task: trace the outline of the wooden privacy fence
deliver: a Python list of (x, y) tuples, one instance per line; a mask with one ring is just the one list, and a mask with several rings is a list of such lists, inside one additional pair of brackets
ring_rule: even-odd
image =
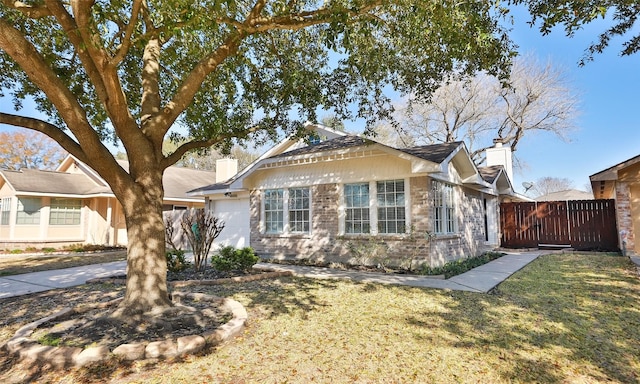
[(500, 206), (500, 215), (502, 234), (502, 246), (508, 248), (538, 247), (542, 246), (559, 247), (569, 247), (579, 250), (606, 250), (615, 251), (619, 250), (618, 243), (614, 200), (576, 200), (572, 201), (532, 202), (503, 203)]

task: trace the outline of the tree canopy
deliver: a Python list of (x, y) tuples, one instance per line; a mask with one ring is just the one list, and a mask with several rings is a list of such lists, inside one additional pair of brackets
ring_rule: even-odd
[(640, 49), (640, 34), (637, 27), (638, 16), (640, 12), (640, 2), (621, 0), (575, 1), (512, 0), (512, 4), (522, 4), (527, 7), (532, 17), (531, 26), (537, 26), (544, 35), (549, 34), (554, 27), (562, 26), (568, 36), (572, 36), (585, 25), (599, 19), (610, 18), (613, 25), (604, 30), (598, 37), (586, 50), (580, 64), (583, 65), (587, 62), (593, 60), (595, 54), (602, 53), (604, 49), (608, 47), (614, 38), (619, 37), (624, 39), (620, 53), (624, 56), (637, 53)]
[[(53, 126), (44, 125), (39, 128), (56, 135), (69, 152), (79, 152), (72, 140), (84, 148), (83, 140), (119, 138), (128, 149), (127, 133), (140, 131), (147, 136), (161, 137), (176, 122), (187, 128), (193, 141), (166, 158), (165, 163), (175, 162), (186, 150), (221, 142), (225, 138), (245, 135), (250, 130), (274, 134), (276, 126), (289, 132), (307, 120), (316, 121), (316, 109), (334, 110), (340, 117), (359, 117), (372, 121), (389, 106), (380, 86), (390, 84), (400, 92), (428, 93), (442, 76), (454, 70), (471, 71), (484, 67), (496, 72), (508, 63), (511, 45), (492, 14), (491, 6), (481, 1), (413, 5), (411, 1), (253, 1), (229, 1), (212, 0), (199, 2), (177, 1), (73, 1), (68, 5), (63, 1), (29, 2), (5, 1), (0, 9), (2, 34), (0, 62), (3, 92), (11, 95), (17, 107), (25, 97), (35, 98), (39, 110), (50, 116)], [(22, 126), (15, 118), (3, 114), (0, 122)], [(67, 127), (75, 138), (51, 130)]]
[[(506, 73), (514, 48), (500, 22), (501, 13), (493, 3), (479, 0), (423, 2), (411, 0), (205, 0), (196, 2), (185, 0), (2, 0), (0, 6), (0, 88), (3, 95), (13, 98), (18, 114), (0, 113), (0, 123), (30, 128), (47, 134), (73, 155), (93, 168), (109, 185), (122, 206), (127, 226), (128, 246), (127, 290), (121, 308), (133, 315), (170, 305), (167, 289), (162, 204), (162, 172), (189, 151), (213, 146), (227, 152), (236, 140), (252, 136), (253, 143), (283, 133), (302, 132), (304, 121), (315, 121), (317, 110), (331, 111), (341, 118), (362, 117), (370, 123), (389, 113), (390, 105), (385, 86), (402, 93), (428, 94), (447, 73), (473, 73), (482, 69), (494, 74)], [(119, 166), (103, 142), (118, 139), (122, 144), (129, 160), (128, 172)], [(32, 98), (47, 120), (28, 115), (19, 109), (26, 98)], [(163, 153), (163, 141), (168, 135), (181, 144), (172, 153)]]
[(569, 190), (574, 188), (574, 182), (567, 178), (552, 177), (550, 176), (546, 176), (537, 179), (534, 184), (532, 182), (533, 187), (531, 189), (532, 195), (535, 197), (546, 195), (551, 193)]

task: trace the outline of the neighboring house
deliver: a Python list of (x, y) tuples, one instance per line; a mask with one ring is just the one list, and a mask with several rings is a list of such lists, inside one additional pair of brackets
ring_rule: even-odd
[(537, 197), (533, 200), (540, 202), (545, 201), (559, 201), (582, 200), (593, 200), (593, 193), (574, 189), (565, 190), (550, 193)]
[(639, 155), (590, 176), (591, 183), (594, 195), (596, 199), (615, 199), (617, 224), (620, 235), (620, 241), (624, 243), (628, 255), (640, 255), (640, 243), (637, 239), (640, 234), (640, 155)]
[[(127, 245), (126, 227), (122, 208), (107, 184), (97, 173), (69, 154), (55, 171), (49, 171), (25, 169), (20, 171), (0, 170), (0, 248), (47, 247), (58, 247), (70, 244), (83, 243), (106, 245)], [(204, 199), (196, 197), (188, 196), (186, 192), (204, 183), (215, 181), (215, 173), (184, 168), (170, 167), (164, 173), (164, 184), (165, 196), (163, 210), (170, 211), (204, 207)], [(120, 165), (128, 171), (128, 161), (119, 161)]]
[(493, 152), (488, 158), (509, 159), (508, 164), (500, 165), (489, 162), (489, 167), (477, 169), (463, 142), (399, 149), (316, 125), (309, 125), (317, 134), (309, 140), (287, 139), (277, 145), (244, 170), (228, 180), (194, 190), (190, 194), (194, 196), (206, 196), (208, 208), (228, 223), (219, 239), (220, 245), (252, 246), (262, 258), (308, 258), (321, 261), (362, 262), (359, 253), (377, 254), (380, 259), (368, 261), (407, 264), (411, 261), (436, 267), (452, 260), (476, 255), (499, 246), (499, 203), (504, 199), (517, 199), (510, 182), (510, 147), (492, 148)]

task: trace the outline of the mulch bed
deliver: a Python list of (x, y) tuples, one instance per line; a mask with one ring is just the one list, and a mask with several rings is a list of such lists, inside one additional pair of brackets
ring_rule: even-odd
[[(110, 316), (115, 308), (114, 304), (120, 301), (122, 297), (114, 298), (113, 293), (102, 292), (110, 301), (99, 304), (84, 304), (81, 300), (67, 316), (41, 324), (31, 338), (46, 345), (79, 347), (94, 346), (106, 346), (110, 349), (125, 343), (161, 340), (210, 332), (229, 320), (230, 314), (214, 305), (210, 301), (195, 299), (182, 295), (176, 295), (173, 300), (176, 305), (171, 313), (164, 313), (158, 317), (135, 322), (129, 322)], [(193, 267), (181, 272), (168, 272), (168, 284), (173, 288), (200, 285), (215, 285), (239, 282), (248, 282), (268, 278), (291, 276), (292, 272), (278, 272), (261, 270), (222, 272), (209, 268), (202, 272), (194, 272)], [(125, 284), (127, 277), (123, 275), (95, 279), (88, 281), (88, 285), (99, 283)], [(98, 295), (97, 291), (91, 294)]]

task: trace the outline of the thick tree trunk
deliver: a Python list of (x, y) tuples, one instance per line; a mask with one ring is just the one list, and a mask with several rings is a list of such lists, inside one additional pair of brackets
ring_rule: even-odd
[[(149, 193), (151, 188), (145, 188), (143, 193), (133, 194), (123, 201), (123, 206), (127, 228), (128, 243), (126, 291), (125, 297), (116, 314), (120, 316), (132, 316), (136, 317), (143, 314), (159, 313), (172, 305), (168, 292), (166, 275), (167, 271), (165, 251), (165, 227), (162, 212), (162, 193)], [(161, 176), (158, 184), (161, 185)]]

